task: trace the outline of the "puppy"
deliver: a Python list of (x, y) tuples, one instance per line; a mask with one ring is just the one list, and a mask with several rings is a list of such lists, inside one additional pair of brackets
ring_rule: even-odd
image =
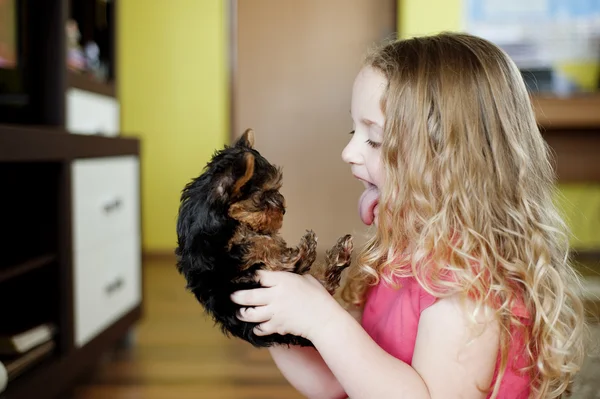
[(308, 230), (296, 247), (289, 247), (279, 234), (286, 210), (285, 199), (279, 191), (282, 185), (282, 170), (268, 162), (254, 147), (254, 132), (249, 128), (236, 143), (216, 152), (206, 166), (202, 174), (187, 184), (182, 192), (177, 224), (178, 243), (175, 252), (177, 259), (177, 269), (187, 280), (187, 287), (226, 335), (238, 337), (257, 347), (267, 347), (275, 344), (312, 346), (311, 342), (302, 337), (276, 334), (261, 337), (252, 333), (256, 323), (241, 322), (235, 315), (240, 307), (229, 299), (234, 291), (261, 287), (254, 277), (258, 269), (286, 271), (301, 274), (310, 273), (318, 279), (332, 295), (338, 287), (342, 271), (350, 265), (353, 246), (351, 234), (341, 237), (333, 248), (326, 251), (326, 265), (318, 270), (311, 269), (316, 257), (317, 238), (313, 231)]

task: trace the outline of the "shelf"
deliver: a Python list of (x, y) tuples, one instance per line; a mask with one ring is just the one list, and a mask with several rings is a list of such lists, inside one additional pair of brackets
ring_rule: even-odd
[(532, 96), (532, 104), (536, 113), (537, 120), (544, 130), (593, 129), (595, 128), (600, 129), (600, 94), (583, 94), (566, 97), (562, 97), (538, 95)]
[(589, 262), (600, 263), (600, 250), (594, 249), (582, 249), (572, 248), (571, 251), (572, 256), (575, 261), (582, 262)]
[(79, 74), (68, 70), (67, 77), (67, 83), (68, 87), (75, 88), (87, 91), (106, 96), (115, 97), (116, 95), (115, 85), (111, 82), (107, 83), (98, 82), (91, 79), (83, 74)]
[(56, 344), (52, 339), (29, 350), (28, 352), (8, 357), (2, 360), (7, 371), (9, 383), (10, 384), (15, 381), (20, 377), (28, 372), (33, 372), (37, 367), (41, 367), (54, 357), (56, 357), (55, 352)]
[(0, 125), (0, 162), (45, 161), (66, 161), (78, 158), (139, 154), (139, 139), (135, 138), (115, 137), (109, 137), (93, 135), (72, 134), (63, 129), (38, 127), (27, 127), (16, 125)]
[(574, 267), (577, 272), (581, 276), (583, 288), (582, 297), (586, 311), (586, 315), (590, 322), (596, 322), (600, 317), (600, 250), (577, 250), (573, 249), (573, 259)]
[(40, 392), (44, 392), (45, 397), (56, 397), (63, 392), (64, 388), (70, 386), (76, 377), (76, 370), (81, 370), (93, 366), (96, 360), (109, 348), (114, 346), (129, 330), (132, 325), (141, 319), (143, 313), (141, 305), (136, 307), (123, 316), (86, 345), (70, 352), (52, 356), (48, 361), (41, 364), (31, 371), (24, 374), (8, 385), (6, 392), (0, 393), (0, 399), (28, 399), (40, 397)]
[(7, 267), (0, 268), (0, 284), (2, 282), (45, 266), (49, 265), (57, 259), (56, 255), (50, 254), (39, 256), (15, 265)]
[[(0, 174), (3, 178), (0, 200), (0, 237), (4, 252), (0, 261), (0, 303), (13, 305), (3, 307), (0, 324), (4, 332), (19, 331), (46, 322), (56, 327), (51, 353), (31, 359), (36, 354), (33, 348), (23, 355), (2, 357), (11, 377), (5, 391), (0, 393), (0, 399), (48, 399), (65, 396), (82, 373), (92, 369), (104, 353), (118, 343), (142, 317), (143, 295), (131, 311), (116, 314), (96, 331), (96, 335), (82, 345), (76, 340), (82, 322), (74, 306), (82, 300), (77, 284), (80, 271), (93, 267), (93, 259), (79, 259), (73, 252), (73, 243), (79, 239), (74, 224), (75, 207), (93, 202), (103, 194), (121, 186), (107, 186), (93, 196), (80, 195), (73, 161), (86, 158), (97, 159), (103, 164), (111, 164), (109, 157), (132, 156), (139, 160), (142, 140), (134, 137), (71, 133), (73, 121), (68, 117), (72, 110), (93, 125), (72, 105), (102, 122), (102, 103), (109, 104), (108, 117), (113, 118), (114, 105), (118, 106), (118, 78), (115, 72), (117, 1), (77, 0), (48, 0), (37, 2), (27, 0), (17, 22), (23, 26), (22, 44), (27, 48), (27, 64), (33, 67), (23, 75), (30, 101), (17, 119), (11, 107), (0, 107), (5, 122), (0, 122)], [(100, 61), (108, 67), (106, 84), (91, 74), (69, 70), (67, 63), (76, 35), (81, 46), (94, 41), (100, 49)], [(75, 19), (81, 31), (77, 35), (66, 29), (69, 19)], [(129, 265), (142, 280), (143, 270), (137, 262)], [(140, 212), (140, 199), (136, 197), (136, 203), (131, 203), (131, 214)], [(124, 308), (118, 300), (97, 305)], [(141, 249), (138, 230), (133, 245), (136, 253)], [(104, 97), (98, 99), (98, 113), (93, 99), (99, 95)], [(139, 173), (137, 169), (134, 184), (139, 185)], [(87, 96), (78, 97), (76, 91), (86, 92)], [(91, 303), (89, 309), (95, 309), (96, 303)], [(86, 101), (91, 96), (91, 104)]]
[(6, 392), (0, 393), (0, 399), (12, 399), (16, 390), (18, 392), (23, 389), (22, 386), (29, 383), (31, 381), (35, 381), (35, 377), (39, 375), (43, 375), (47, 373), (60, 362), (60, 358), (55, 347), (53, 348), (51, 353), (39, 359), (39, 361), (29, 367), (26, 371), (15, 378), (16, 379), (8, 381)]

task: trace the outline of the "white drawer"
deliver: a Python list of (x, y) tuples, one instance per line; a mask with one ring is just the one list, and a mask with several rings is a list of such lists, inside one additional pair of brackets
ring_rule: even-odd
[(116, 240), (120, 234), (132, 234), (139, 231), (139, 211), (140, 207), (139, 180), (139, 159), (134, 156), (120, 156), (116, 157), (83, 159), (74, 160), (72, 164), (72, 191), (74, 252), (78, 252), (108, 245)]
[(115, 157), (74, 160), (72, 164), (72, 199), (73, 265), (75, 340), (77, 346), (83, 345), (113, 323), (116, 319), (141, 302), (141, 254), (139, 175), (139, 159), (134, 156)]
[(117, 136), (119, 133), (120, 119), (120, 106), (118, 100), (112, 97), (98, 94), (83, 90), (71, 88), (66, 91), (66, 129), (70, 132), (76, 134), (99, 134), (107, 136)]
[(74, 340), (77, 347), (84, 345), (108, 327), (120, 317), (140, 303), (142, 294), (141, 289), (141, 263), (139, 235), (133, 234), (119, 237), (112, 246), (75, 254), (74, 259)]

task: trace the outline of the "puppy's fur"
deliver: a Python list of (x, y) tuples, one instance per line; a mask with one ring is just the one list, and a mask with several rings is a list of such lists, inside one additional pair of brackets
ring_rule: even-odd
[(178, 243), (176, 250), (178, 271), (185, 276), (187, 287), (225, 333), (245, 340), (257, 347), (265, 347), (277, 344), (312, 346), (310, 342), (302, 337), (275, 334), (260, 337), (254, 334), (253, 329), (256, 324), (240, 321), (236, 316), (239, 306), (230, 301), (230, 294), (238, 290), (260, 287), (254, 278), (257, 270), (262, 269), (287, 271), (300, 274), (311, 272), (332, 295), (337, 289), (342, 271), (349, 266), (353, 247), (351, 235), (346, 235), (340, 238), (334, 247), (326, 252), (326, 266), (317, 270), (310, 270), (316, 258), (316, 236), (310, 229), (302, 238), (298, 246), (290, 248), (278, 233), (282, 226), (285, 209), (285, 200), (280, 191), (282, 180), (281, 170), (270, 163), (254, 148), (254, 132), (249, 128), (235, 144), (215, 153), (201, 175), (186, 185), (182, 193), (177, 225)]

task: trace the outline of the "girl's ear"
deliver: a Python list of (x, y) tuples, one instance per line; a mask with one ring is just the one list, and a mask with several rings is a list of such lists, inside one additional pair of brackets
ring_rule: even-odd
[(245, 147), (250, 149), (253, 148), (254, 144), (254, 131), (250, 128), (248, 129), (247, 129), (236, 143), (235, 147)]

